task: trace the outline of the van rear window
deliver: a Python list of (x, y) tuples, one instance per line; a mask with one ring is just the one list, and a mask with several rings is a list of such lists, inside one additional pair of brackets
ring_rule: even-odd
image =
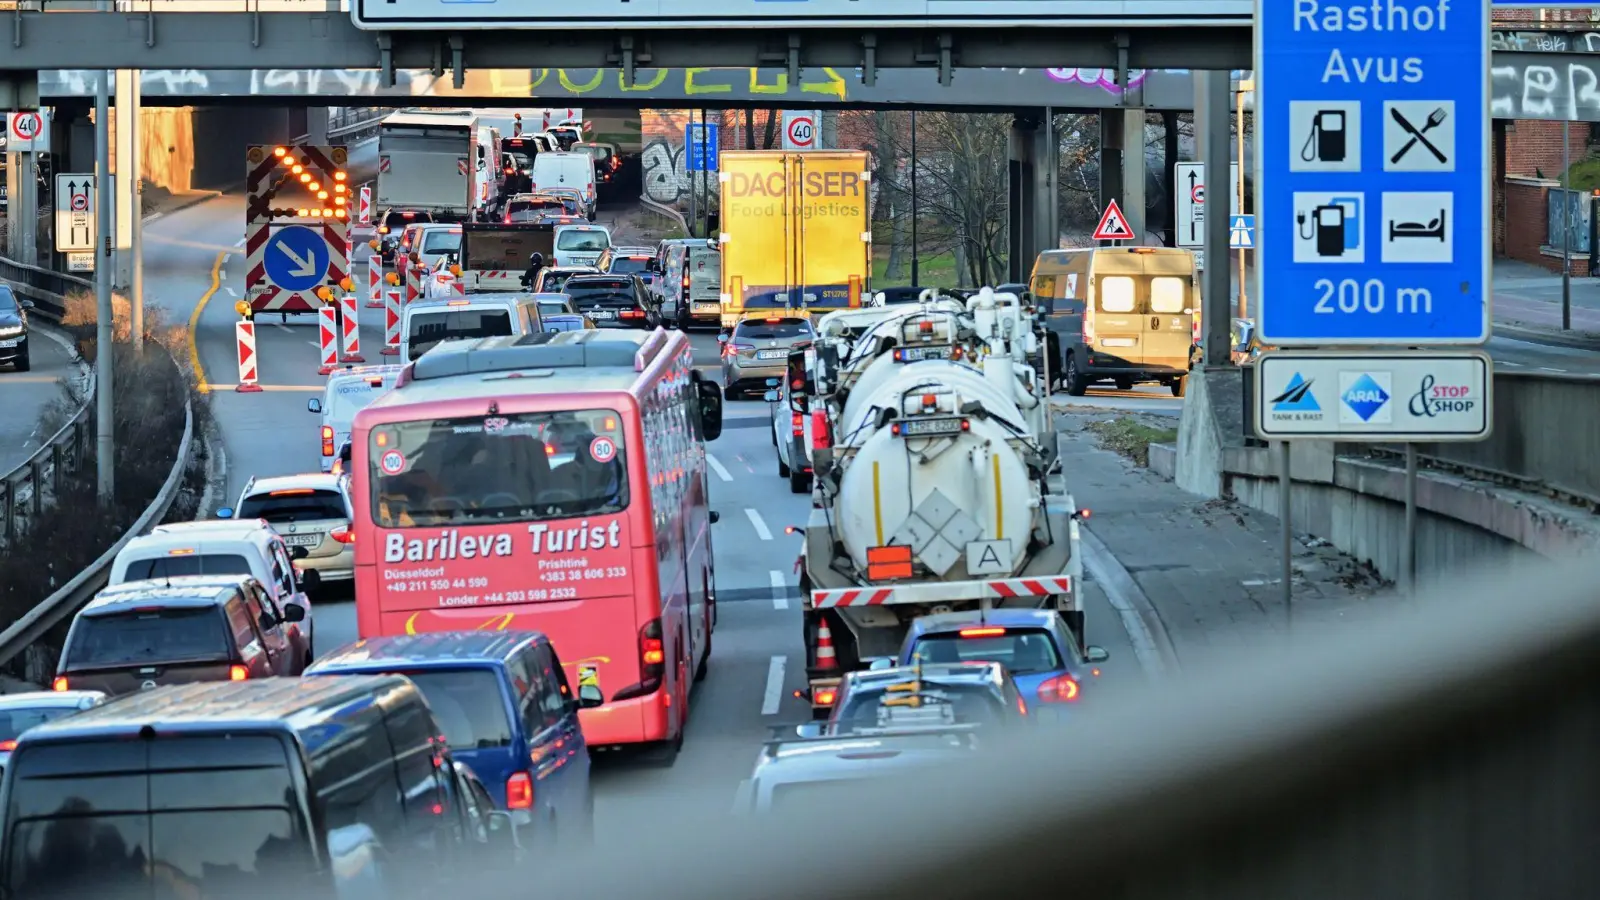
[(249, 562), (244, 556), (235, 554), (195, 554), (197, 555), (162, 556), (129, 561), (124, 577), (124, 581), (134, 581), (189, 576), (212, 575), (235, 575), (248, 576), (253, 574)]
[(1099, 309), (1104, 312), (1115, 313), (1129, 313), (1135, 310), (1136, 304), (1134, 279), (1126, 276), (1102, 276), (1097, 283)]
[(76, 670), (144, 665), (154, 663), (198, 662), (229, 659), (231, 635), (219, 608), (208, 606), (197, 608), (169, 608), (80, 617), (73, 628), (71, 642), (63, 651), (63, 666)]
[(479, 668), (450, 670), (430, 669), (400, 672), (415, 683), (426, 699), (452, 750), (469, 750), (508, 747), (511, 743), (511, 730), (499, 679), (493, 671)]
[(411, 319), (407, 339), (409, 358), (414, 360), (439, 343), (451, 340), (464, 340), (513, 335), (511, 313), (507, 309), (473, 308), (414, 314)]

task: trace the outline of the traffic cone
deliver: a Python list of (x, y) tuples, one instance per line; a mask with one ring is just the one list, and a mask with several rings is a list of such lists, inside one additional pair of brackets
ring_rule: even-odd
[(819, 622), (817, 636), (816, 663), (815, 668), (819, 670), (835, 670), (839, 668), (836, 656), (830, 629), (825, 619)]

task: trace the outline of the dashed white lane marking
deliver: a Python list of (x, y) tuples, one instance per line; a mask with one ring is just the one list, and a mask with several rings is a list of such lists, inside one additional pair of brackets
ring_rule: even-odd
[(235, 289), (230, 286), (226, 288), (226, 289), (229, 294), (236, 298), (240, 296)]
[(237, 248), (244, 248), (247, 239), (242, 237), (236, 242), (233, 246)]
[(277, 328), (286, 332), (291, 331), (284, 322), (277, 322), (273, 323)]
[(762, 715), (769, 716), (777, 713), (781, 704), (786, 664), (786, 657), (782, 655), (773, 655), (771, 659), (763, 698)]
[(219, 270), (219, 279), (224, 282), (225, 282), (229, 279), (225, 270)]
[(1554, 373), (1564, 373), (1567, 371), (1565, 369), (1542, 366), (1538, 368), (1543, 371)]
[(732, 481), (732, 476), (724, 466), (714, 455), (707, 453), (707, 464), (722, 481), (727, 482)]
[(745, 511), (760, 539), (764, 541), (768, 541), (772, 540), (772, 535), (763, 519), (758, 511), (752, 508), (746, 508)]
[(786, 574), (780, 570), (770, 570), (769, 575), (772, 588), (772, 596), (774, 609), (782, 610), (787, 608), (787, 581)]

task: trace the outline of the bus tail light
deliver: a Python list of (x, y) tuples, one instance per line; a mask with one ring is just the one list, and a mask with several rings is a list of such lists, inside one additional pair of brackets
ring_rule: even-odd
[(533, 781), (530, 773), (526, 771), (519, 771), (511, 775), (506, 782), (506, 805), (508, 810), (524, 810), (532, 808), (534, 799), (534, 790)]
[(638, 643), (641, 681), (618, 691), (612, 698), (613, 702), (645, 696), (655, 692), (661, 688), (666, 670), (665, 651), (662, 620), (656, 617), (639, 630)]
[(334, 441), (335, 434), (334, 429), (330, 426), (325, 425), (320, 428), (321, 444), (321, 454), (325, 457), (331, 457), (335, 454)]

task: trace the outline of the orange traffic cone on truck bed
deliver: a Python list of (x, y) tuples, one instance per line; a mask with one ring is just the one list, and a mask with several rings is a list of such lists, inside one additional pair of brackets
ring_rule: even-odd
[(816, 658), (816, 670), (834, 670), (839, 669), (830, 629), (825, 619), (818, 624)]

